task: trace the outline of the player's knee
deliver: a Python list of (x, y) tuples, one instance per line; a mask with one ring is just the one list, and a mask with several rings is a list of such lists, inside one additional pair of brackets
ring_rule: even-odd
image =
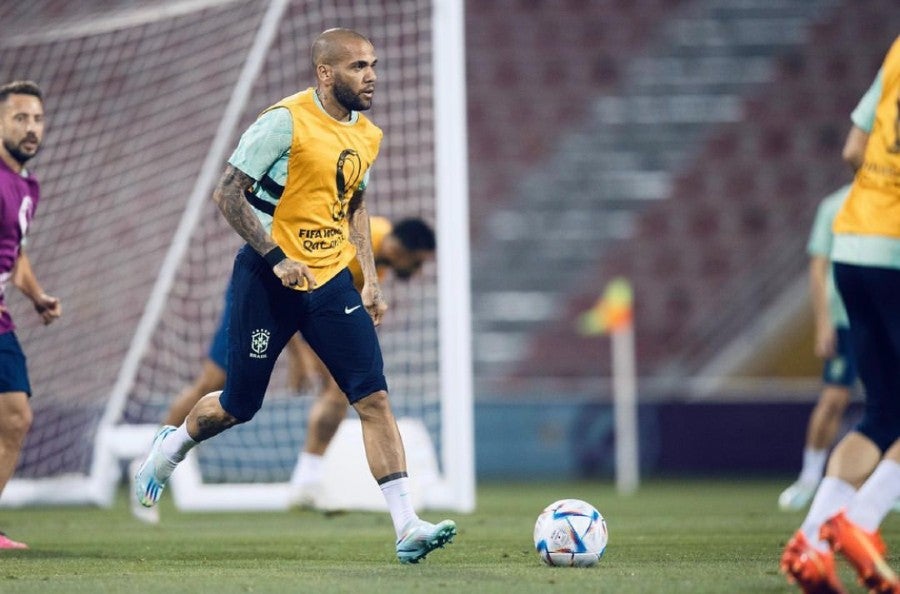
[(884, 457), (895, 462), (900, 463), (900, 438), (897, 438), (885, 452)]
[(390, 414), (390, 406), (386, 390), (379, 390), (359, 399), (352, 404), (362, 420), (379, 417), (383, 417)]
[(323, 426), (336, 426), (340, 424), (346, 416), (348, 405), (346, 399), (341, 396), (341, 400), (328, 400), (324, 399), (317, 403), (313, 412), (311, 412), (311, 420), (314, 416), (317, 423)]
[(339, 411), (344, 414), (349, 403), (347, 398), (343, 391), (333, 382), (326, 386), (321, 393), (320, 400), (321, 406), (328, 410), (328, 414), (337, 414)]
[(818, 406), (822, 412), (830, 416), (842, 416), (848, 406), (850, 398), (850, 393), (848, 389), (841, 387), (829, 387), (822, 391)]
[(21, 406), (7, 411), (0, 423), (0, 427), (2, 427), (0, 438), (9, 443), (22, 443), (32, 424), (33, 416), (31, 409), (27, 406)]
[(345, 398), (343, 400), (331, 402), (327, 407), (325, 415), (331, 422), (338, 424), (343, 421), (347, 414), (347, 411), (349, 406)]
[(339, 403), (345, 405), (347, 404), (347, 400), (346, 396), (334, 379), (329, 376), (326, 380), (321, 391), (321, 396), (324, 401), (330, 404), (335, 404)]

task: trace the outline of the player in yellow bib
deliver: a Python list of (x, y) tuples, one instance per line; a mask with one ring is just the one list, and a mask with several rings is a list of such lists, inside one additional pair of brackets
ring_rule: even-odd
[(862, 419), (835, 447), (804, 522), (785, 547), (780, 568), (806, 592), (836, 593), (845, 591), (835, 572), (833, 552), (840, 552), (855, 568), (861, 581), (871, 592), (900, 593), (900, 580), (885, 560), (886, 547), (877, 529), (900, 495), (900, 305), (900, 36), (890, 48), (879, 74), (880, 85), (874, 123), (850, 192), (834, 220), (834, 241), (831, 253), (836, 284), (845, 304), (850, 323), (850, 335), (861, 381), (865, 388), (865, 406)]
[[(305, 442), (291, 477), (290, 506), (300, 508), (314, 508), (322, 506), (317, 500), (323, 477), (323, 456), (339, 425), (346, 415), (347, 399), (324, 365), (298, 333), (288, 341), (289, 388), (298, 393), (316, 390), (318, 395), (309, 412)], [(389, 274), (399, 281), (408, 280), (419, 271), (423, 263), (434, 258), (435, 238), (433, 229), (421, 218), (405, 218), (394, 224), (386, 217), (372, 216), (370, 222), (372, 245), (378, 279), (382, 282)], [(163, 420), (164, 425), (180, 426), (192, 408), (206, 394), (223, 389), (227, 378), (228, 324), (231, 314), (232, 302), (229, 291), (226, 295), (219, 323), (199, 372), (192, 382), (184, 387), (170, 405)], [(160, 522), (159, 507), (144, 507), (134, 497), (131, 507), (132, 515), (144, 522), (154, 524)], [(362, 289), (363, 275), (357, 260), (353, 260), (349, 267), (357, 291)], [(133, 461), (131, 475), (135, 475), (143, 458)]]
[[(224, 390), (208, 394), (197, 403), (180, 426), (164, 426), (158, 433), (147, 458), (135, 477), (135, 495), (145, 507), (155, 505), (173, 470), (191, 448), (239, 423), (249, 421), (260, 408), (277, 356), (298, 330), (326, 367), (360, 418), (365, 450), (371, 473), (381, 487), (396, 533), (396, 554), (402, 563), (415, 563), (456, 536), (456, 524), (448, 519), (434, 525), (419, 518), (412, 507), (404, 448), (389, 401), (381, 351), (375, 328), (387, 309), (377, 278), (364, 193), (369, 171), (378, 154), (382, 132), (359, 112), (371, 108), (376, 83), (374, 47), (362, 34), (346, 29), (329, 29), (316, 38), (312, 50), (317, 86), (285, 98), (259, 117), (290, 119), (291, 136), (262, 134), (253, 124), (245, 133), (213, 192), (220, 211), (247, 243), (237, 254), (230, 286), (233, 302), (228, 328), (228, 372)], [(357, 258), (363, 279), (362, 291), (356, 291), (348, 265)], [(241, 155), (249, 155), (264, 166), (241, 168)], [(271, 176), (284, 173), (284, 184)]]

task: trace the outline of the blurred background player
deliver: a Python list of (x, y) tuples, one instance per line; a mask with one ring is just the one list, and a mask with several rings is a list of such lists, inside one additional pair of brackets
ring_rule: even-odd
[(897, 131), (900, 120), (900, 36), (891, 47), (874, 84), (878, 97), (874, 124), (849, 195), (835, 219), (833, 257), (835, 279), (850, 318), (852, 344), (865, 394), (865, 406), (861, 422), (837, 444), (828, 461), (826, 476), (819, 485), (804, 522), (788, 542), (781, 559), (781, 570), (805, 592), (836, 593), (845, 592), (835, 570), (834, 551), (843, 555), (855, 569), (862, 583), (872, 592), (900, 594), (900, 580), (885, 560), (886, 546), (877, 530), (900, 495), (900, 306), (900, 138)]
[[(44, 128), (43, 96), (40, 88), (32, 81), (15, 81), (0, 87), (0, 495), (14, 472), (25, 437), (31, 425), (32, 413), (28, 400), (31, 392), (25, 357), (15, 333), (15, 327), (5, 304), (5, 288), (8, 280), (30, 299), (45, 325), (52, 322), (62, 314), (58, 298), (45, 294), (35, 275), (24, 249), (28, 229), (40, 198), (39, 183), (23, 166), (40, 150)], [(0, 531), (0, 549), (26, 549), (28, 545), (12, 540)]]
[(847, 186), (828, 196), (819, 205), (807, 247), (810, 258), (809, 267), (810, 295), (814, 318), (815, 354), (824, 360), (822, 376), (823, 385), (820, 395), (808, 421), (802, 466), (798, 479), (780, 494), (778, 503), (781, 510), (796, 510), (804, 508), (812, 498), (823, 475), (828, 453), (837, 435), (843, 415), (849, 403), (857, 377), (855, 362), (851, 348), (847, 315), (834, 283), (830, 255), (833, 238), (832, 226), (835, 216), (849, 193)]
[[(855, 360), (852, 351), (848, 316), (834, 281), (831, 253), (834, 237), (833, 220), (851, 190), (848, 186), (823, 199), (818, 209), (807, 247), (810, 258), (809, 268), (811, 300), (815, 326), (815, 354), (825, 360), (822, 373), (823, 387), (808, 423), (802, 467), (798, 480), (781, 493), (778, 502), (781, 510), (796, 510), (804, 508), (812, 498), (824, 472), (829, 450), (836, 439), (843, 415), (850, 401), (857, 377)], [(855, 173), (861, 166), (869, 134), (873, 126), (878, 99), (878, 87), (873, 83), (851, 114), (851, 125), (842, 152), (842, 157)]]
[[(315, 508), (322, 479), (324, 454), (347, 412), (348, 401), (325, 366), (299, 334), (294, 334), (286, 348), (288, 355), (288, 381), (290, 389), (297, 393), (315, 390), (318, 395), (309, 412), (305, 442), (291, 476), (290, 506), (300, 508)], [(434, 258), (436, 244), (434, 230), (421, 218), (405, 218), (394, 224), (385, 217), (371, 216), (370, 229), (376, 269), (379, 279), (384, 280), (389, 270), (396, 279), (406, 281), (418, 273), (424, 263)], [(231, 295), (226, 291), (225, 305), (207, 356), (204, 360), (199, 374), (192, 383), (184, 388), (168, 409), (163, 425), (180, 426), (196, 403), (206, 394), (223, 389), (226, 381), (227, 351), (227, 321), (230, 315)], [(130, 498), (132, 512), (136, 518), (149, 523), (159, 523), (159, 507), (144, 507), (134, 498)], [(354, 259), (349, 266), (357, 290), (362, 290), (363, 276), (359, 262)], [(141, 460), (135, 460), (129, 473), (132, 480)]]

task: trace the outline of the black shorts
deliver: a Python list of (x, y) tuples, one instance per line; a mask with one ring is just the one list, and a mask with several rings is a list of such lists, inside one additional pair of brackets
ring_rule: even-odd
[(26, 358), (14, 332), (0, 333), (0, 393), (17, 392), (25, 392), (30, 398), (31, 388), (27, 371)]
[(872, 440), (883, 452), (900, 437), (900, 349), (900, 269), (881, 268), (834, 262), (835, 279), (848, 313), (852, 346), (860, 378), (865, 389), (865, 403), (863, 417), (855, 429)]
[(240, 421), (249, 420), (260, 408), (277, 358), (292, 335), (299, 330), (307, 342), (326, 366), (338, 385), (352, 403), (380, 390), (387, 390), (381, 349), (372, 319), (363, 306), (360, 294), (354, 287), (351, 273), (346, 269), (310, 293), (284, 287), (264, 259), (248, 246), (243, 246), (236, 257), (230, 288), (232, 302), (228, 330), (228, 359), (226, 384), (220, 399), (223, 408)]

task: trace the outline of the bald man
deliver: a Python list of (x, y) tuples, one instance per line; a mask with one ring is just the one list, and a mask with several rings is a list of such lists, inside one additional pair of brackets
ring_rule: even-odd
[[(243, 135), (213, 193), (222, 215), (246, 242), (236, 256), (230, 287), (233, 303), (228, 329), (228, 373), (224, 389), (206, 395), (194, 406), (181, 426), (163, 425), (135, 478), (135, 495), (143, 506), (155, 506), (170, 475), (191, 448), (237, 424), (249, 421), (261, 406), (276, 359), (294, 333), (300, 331), (360, 417), (369, 468), (384, 494), (396, 534), (396, 554), (401, 563), (415, 563), (452, 540), (456, 533), (455, 523), (447, 519), (435, 525), (420, 519), (412, 507), (404, 448), (389, 400), (380, 346), (375, 328), (388, 308), (379, 286), (370, 233), (369, 217), (364, 197), (371, 168), (379, 152), (383, 132), (361, 113), (371, 107), (375, 91), (377, 58), (371, 41), (349, 29), (329, 29), (317, 37), (311, 50), (317, 85), (285, 98), (265, 110)], [(362, 272), (362, 289), (357, 292), (348, 266), (356, 258)]]

